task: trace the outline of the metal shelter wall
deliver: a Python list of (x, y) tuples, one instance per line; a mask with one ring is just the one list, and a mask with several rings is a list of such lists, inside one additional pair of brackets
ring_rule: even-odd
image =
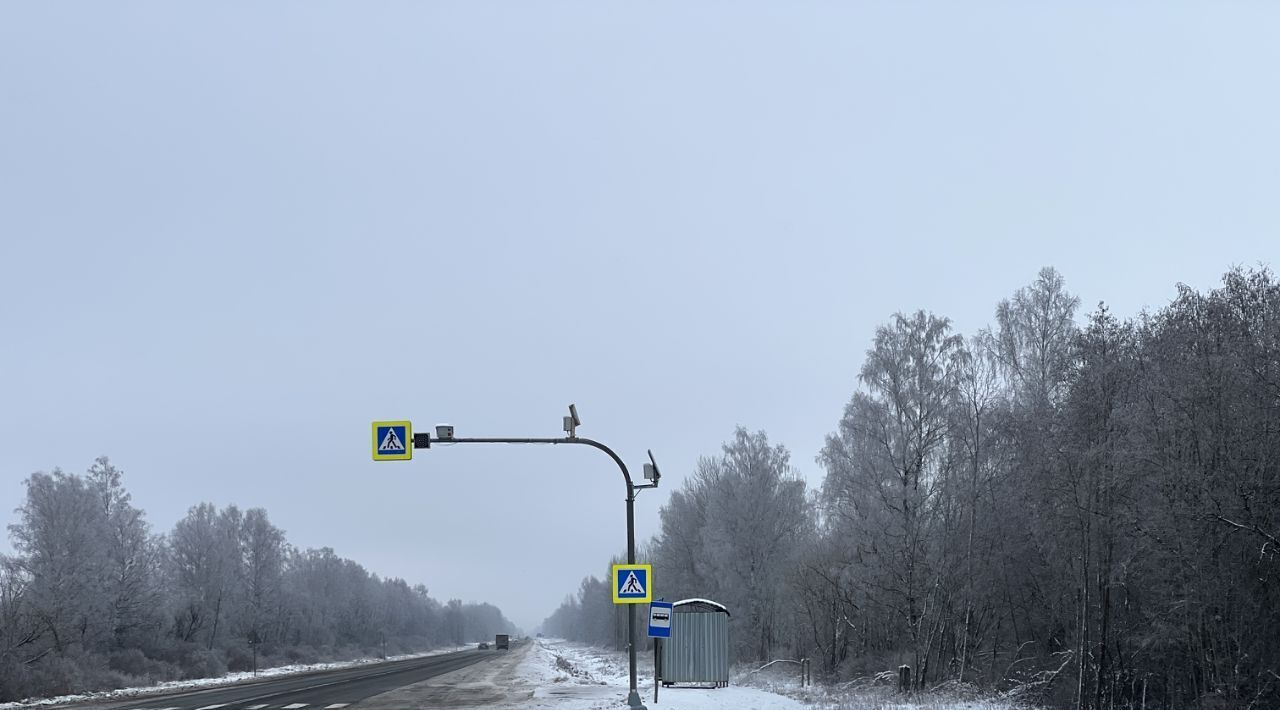
[(715, 683), (719, 685), (727, 685), (729, 680), (729, 661), (728, 614), (724, 613), (673, 613), (671, 621), (671, 637), (662, 641), (661, 674), (663, 682)]

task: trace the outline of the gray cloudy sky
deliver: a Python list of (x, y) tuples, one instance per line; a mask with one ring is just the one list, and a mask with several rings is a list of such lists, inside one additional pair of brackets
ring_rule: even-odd
[(9, 1), (0, 9), (0, 510), (10, 523), (29, 473), (58, 466), (78, 472), (105, 453), (126, 471), (126, 484), (159, 532), (200, 501), (265, 507), (297, 546), (329, 546), (378, 573), (425, 583), (438, 599), (490, 600), (528, 630), (624, 546), (623, 483), (607, 457), (586, 449), (456, 447), (419, 452), (412, 463), (372, 463), (368, 422), (387, 417), (456, 424), (459, 435), (556, 436), (567, 403), (579, 404), (582, 433), (613, 445), (636, 470), (652, 447), (668, 477), (637, 501), (639, 539), (650, 538), (667, 495), (739, 425), (766, 429), (814, 486), (822, 480), (813, 458), (847, 402), (875, 327), (896, 310), (934, 309), (967, 334), (990, 322), (995, 304), (1053, 264), (1088, 308), (1104, 299), (1122, 316), (1168, 302), (1178, 281), (1209, 288), (1231, 264), (1276, 263), (1280, 220), (1280, 4), (1262, 2), (504, 3), (54, 3)]

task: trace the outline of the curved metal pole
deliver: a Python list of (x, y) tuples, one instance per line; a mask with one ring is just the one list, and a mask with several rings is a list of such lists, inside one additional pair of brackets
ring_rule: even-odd
[[(436, 443), (495, 443), (518, 444), (575, 444), (591, 446), (606, 453), (617, 464), (623, 475), (626, 484), (627, 544), (627, 564), (635, 564), (634, 505), (636, 488), (624, 462), (611, 448), (595, 440), (578, 437), (541, 438), (468, 437), (460, 438), (435, 439)], [(628, 705), (635, 710), (646, 710), (638, 694), (637, 673), (635, 605), (627, 604), (629, 672), (630, 688), (628, 698)]]

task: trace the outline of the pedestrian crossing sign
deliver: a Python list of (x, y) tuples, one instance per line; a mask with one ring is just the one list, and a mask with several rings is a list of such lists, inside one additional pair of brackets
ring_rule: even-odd
[(399, 460), (411, 460), (413, 449), (413, 440), (412, 427), (410, 421), (374, 421), (372, 425), (372, 458), (376, 461)]
[(646, 604), (652, 602), (652, 566), (648, 564), (618, 564), (612, 566), (613, 590), (613, 603), (618, 604)]

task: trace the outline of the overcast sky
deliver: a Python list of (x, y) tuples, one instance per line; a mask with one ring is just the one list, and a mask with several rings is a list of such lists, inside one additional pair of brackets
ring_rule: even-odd
[(667, 477), (637, 500), (638, 539), (652, 537), (668, 494), (741, 424), (789, 447), (798, 473), (820, 485), (814, 457), (850, 395), (875, 327), (896, 311), (934, 310), (967, 335), (990, 322), (996, 304), (1052, 264), (1088, 309), (1103, 300), (1124, 317), (1168, 303), (1178, 282), (1209, 289), (1232, 264), (1275, 264), (1280, 253), (1280, 5), (1266, 2), (751, 3), (747, 2), (0, 3), (0, 522), (13, 522), (28, 474), (58, 466), (81, 473), (97, 455), (110, 455), (156, 531), (167, 531), (196, 502), (263, 507), (298, 547), (330, 546), (377, 573), (426, 584), (435, 598), (493, 602), (528, 630), (626, 545), (622, 476), (604, 455), (589, 449), (458, 446), (416, 452), (413, 462), (371, 462), (369, 421), (408, 418), (421, 430), (448, 421), (461, 436), (555, 436), (570, 401), (585, 420), (579, 433), (611, 444), (637, 473), (651, 447)]

